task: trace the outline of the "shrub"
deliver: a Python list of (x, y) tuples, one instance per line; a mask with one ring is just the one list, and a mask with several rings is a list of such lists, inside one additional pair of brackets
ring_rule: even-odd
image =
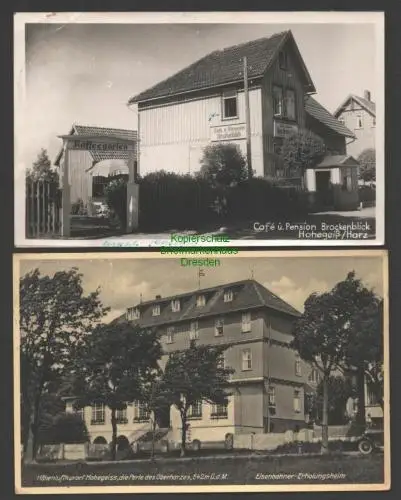
[(372, 202), (376, 200), (376, 191), (373, 187), (369, 186), (360, 186), (359, 189), (359, 201), (362, 202)]
[(55, 417), (50, 425), (47, 426), (45, 434), (43, 431), (40, 440), (41, 444), (53, 444), (64, 443), (68, 444), (83, 443), (89, 441), (88, 432), (85, 423), (79, 415), (74, 413), (64, 413)]
[(367, 148), (361, 152), (357, 159), (360, 164), (359, 169), (359, 178), (365, 182), (375, 181), (376, 177), (376, 167), (375, 148)]
[(88, 215), (88, 211), (82, 199), (78, 199), (77, 201), (71, 204), (71, 215), (79, 215), (84, 216)]
[(105, 186), (105, 192), (107, 205), (114, 216), (117, 217), (119, 225), (123, 230), (126, 226), (127, 214), (127, 181), (125, 177), (121, 177), (113, 180)]

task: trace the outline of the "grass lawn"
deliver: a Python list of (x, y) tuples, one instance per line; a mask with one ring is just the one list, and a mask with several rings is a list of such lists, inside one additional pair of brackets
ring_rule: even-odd
[(326, 456), (268, 456), (255, 454), (250, 456), (235, 455), (222, 457), (194, 457), (183, 459), (170, 459), (158, 458), (155, 462), (145, 461), (130, 461), (114, 463), (75, 463), (33, 464), (22, 467), (22, 483), (23, 487), (36, 486), (85, 486), (108, 485), (129, 485), (220, 484), (283, 484), (382, 483), (384, 479), (383, 453), (375, 453), (367, 456), (356, 454), (334, 454)]

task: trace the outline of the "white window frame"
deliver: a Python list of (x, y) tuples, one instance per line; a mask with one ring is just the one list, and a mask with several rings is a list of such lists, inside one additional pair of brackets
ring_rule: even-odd
[(152, 309), (152, 316), (159, 316), (160, 314), (160, 305), (158, 304), (156, 305), (154, 305)]
[(250, 348), (248, 348), (242, 350), (241, 357), (242, 361), (241, 365), (242, 367), (242, 371), (248, 371), (252, 370), (252, 352)]
[[(296, 91), (290, 88), (288, 88), (284, 90), (285, 99), (284, 97), (284, 105), (283, 116), (292, 121), (296, 121)], [(293, 116), (289, 116), (288, 109), (288, 94), (292, 94), (293, 98)]]
[(227, 290), (225, 291), (224, 292), (224, 302), (232, 302), (233, 300), (233, 294), (232, 290)]
[(167, 327), (167, 331), (166, 335), (167, 335), (166, 343), (170, 344), (174, 343), (174, 335), (175, 331), (174, 327), (170, 326), (171, 327)]
[(194, 402), (194, 405), (190, 405), (188, 409), (187, 416), (188, 419), (202, 419), (203, 411), (203, 405), (201, 400)]
[(93, 403), (91, 407), (91, 424), (94, 425), (100, 425), (105, 423), (105, 405), (102, 403)]
[[(218, 337), (223, 336), (224, 330), (224, 318), (217, 318), (215, 321), (215, 337)], [(220, 330), (221, 327), (221, 332)]]
[[(237, 91), (233, 90), (235, 91), (227, 91), (223, 92), (222, 99), (222, 120), (229, 120), (238, 118), (238, 95)], [(226, 112), (225, 101), (229, 99), (235, 99), (236, 105), (236, 114), (231, 116), (226, 116)]]
[(294, 413), (301, 413), (301, 391), (299, 390), (294, 390), (293, 399), (293, 405)]
[(268, 401), (268, 405), (269, 413), (275, 414), (276, 410), (276, 388), (273, 386), (269, 386), (267, 393)]
[(135, 401), (134, 404), (134, 422), (145, 422), (149, 421), (150, 416), (150, 412), (147, 408), (145, 403), (140, 401)]
[(225, 354), (226, 353), (222, 352), (218, 359), (217, 366), (222, 369), (225, 369), (226, 367), (226, 363)]
[(198, 321), (193, 321), (190, 323), (190, 327), (189, 336), (190, 340), (195, 340), (199, 339), (199, 326)]
[(82, 420), (85, 420), (85, 407), (84, 407), (74, 410), (74, 413), (78, 415), (79, 415)]
[(127, 313), (127, 320), (130, 321), (140, 319), (140, 311), (138, 307), (131, 307), (133, 308), (128, 308)]
[(357, 114), (356, 117), (356, 124), (355, 129), (363, 129), (363, 119), (362, 114)]
[[(273, 85), (272, 89), (273, 107), (273, 112), (274, 116), (282, 117), (284, 112), (284, 90), (282, 86), (278, 85)], [(279, 90), (281, 94), (281, 97), (279, 101), (278, 100), (280, 110), (276, 112), (275, 107), (275, 89)]]
[(172, 312), (179, 312), (180, 310), (180, 300), (178, 299), (176, 299), (171, 301), (171, 306)]
[(312, 368), (312, 369), (308, 377), (308, 381), (314, 384), (318, 384), (320, 381), (320, 375), (319, 371), (315, 368)]
[(212, 419), (228, 418), (228, 403), (224, 404), (212, 404), (211, 407), (211, 411), (210, 415)]
[(244, 333), (249, 333), (251, 330), (251, 313), (249, 312), (244, 312), (246, 313), (242, 313), (241, 332)]
[(205, 295), (198, 295), (196, 301), (196, 306), (199, 307), (204, 307), (206, 303), (206, 300)]
[(116, 417), (117, 423), (121, 424), (128, 423), (127, 414), (127, 408), (125, 408), (121, 410), (116, 410)]

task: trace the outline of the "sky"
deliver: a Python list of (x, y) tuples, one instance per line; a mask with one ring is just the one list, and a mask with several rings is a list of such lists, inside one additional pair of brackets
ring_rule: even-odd
[[(379, 296), (383, 296), (383, 275), (381, 258), (373, 256), (303, 257), (266, 257), (242, 257), (220, 258), (221, 266), (213, 268), (204, 268), (205, 276), (201, 278), (201, 289), (224, 284), (253, 277), (257, 281), (297, 309), (302, 312), (305, 300), (313, 292), (322, 293), (329, 290), (338, 282), (345, 278), (350, 271), (355, 270), (357, 277), (362, 279), (366, 286), (373, 289)], [(101, 290), (100, 296), (104, 306), (108, 306), (112, 309), (104, 321), (110, 321), (125, 312), (127, 308), (139, 304), (141, 293), (143, 301), (152, 300), (157, 294), (166, 297), (198, 289), (198, 268), (181, 267), (179, 258), (136, 258), (131, 256), (123, 259), (114, 257), (90, 259), (57, 260), (56, 256), (50, 260), (22, 260), (20, 266), (20, 276), (36, 268), (44, 275), (52, 276), (55, 272), (78, 267), (83, 276), (84, 293), (88, 293), (100, 286)]]
[(317, 99), (332, 112), (351, 92), (362, 96), (365, 89), (370, 90), (374, 101), (376, 92), (374, 24), (88, 24), (70, 23), (64, 24), (36, 23), (26, 25), (26, 101), (24, 110), (23, 141), (23, 161), (28, 166), (32, 164), (41, 148), (47, 149), (53, 162), (61, 145), (57, 135), (68, 133), (72, 123), (136, 129), (136, 112), (126, 106), (129, 98), (163, 80), (212, 51), (291, 29), (317, 90)]

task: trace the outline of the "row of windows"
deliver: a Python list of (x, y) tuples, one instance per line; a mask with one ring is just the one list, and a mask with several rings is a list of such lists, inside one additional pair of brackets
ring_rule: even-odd
[[(228, 404), (211, 404), (211, 410), (210, 414), (211, 418), (228, 418)], [(202, 419), (202, 401), (198, 401), (189, 407), (187, 417), (190, 419)]]
[[(357, 116), (356, 114), (355, 120), (354, 129), (363, 129), (364, 127), (364, 123), (362, 114), (358, 114)], [(340, 117), (339, 120), (342, 124), (348, 126), (353, 126), (350, 123), (347, 125), (346, 121), (344, 117)], [(372, 117), (372, 122), (371, 126), (374, 127), (376, 126), (376, 118), (374, 117)]]
[[(243, 313), (241, 320), (241, 333), (249, 333), (251, 330), (251, 313)], [(189, 339), (194, 340), (199, 339), (199, 325), (198, 321), (194, 321), (190, 323), (189, 332)], [(224, 318), (217, 318), (215, 321), (214, 334), (216, 337), (223, 336), (224, 332)], [(167, 338), (166, 342), (170, 344), (174, 342), (174, 335), (176, 332), (176, 328), (173, 326), (167, 328)]]
[[(94, 425), (105, 424), (105, 405), (102, 403), (94, 403), (91, 407), (91, 424)], [(148, 421), (150, 414), (145, 404), (140, 402), (134, 402), (134, 415), (133, 422), (141, 422)], [(123, 424), (124, 423), (128, 423), (127, 412), (127, 408), (120, 410), (116, 410), (116, 417), (117, 423)], [(80, 408), (76, 413), (80, 415), (83, 420), (84, 418), (84, 408)]]
[[(139, 307), (134, 308), (129, 308), (127, 311), (127, 320), (131, 321), (134, 320), (140, 319), (141, 312)], [(181, 302), (178, 298), (171, 301), (171, 312), (179, 312), (181, 309)], [(225, 290), (223, 297), (224, 302), (232, 302), (234, 297), (233, 290)], [(196, 301), (196, 307), (204, 307), (206, 304), (206, 299), (205, 295), (198, 295)], [(152, 316), (159, 316), (161, 311), (160, 304), (155, 304), (152, 308)]]

